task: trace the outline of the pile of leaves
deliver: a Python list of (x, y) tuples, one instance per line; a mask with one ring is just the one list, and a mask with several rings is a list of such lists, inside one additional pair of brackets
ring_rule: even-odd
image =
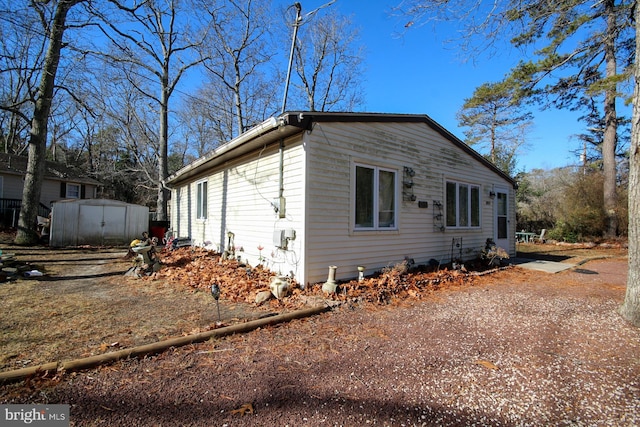
[[(185, 247), (170, 251), (163, 251), (160, 255), (163, 266), (160, 271), (155, 274), (153, 278), (166, 279), (172, 282), (181, 284), (193, 289), (210, 289), (212, 285), (216, 284), (220, 287), (224, 299), (236, 302), (254, 302), (256, 294), (263, 290), (268, 290), (271, 279), (276, 274), (260, 266), (252, 267), (240, 263), (234, 259), (225, 259), (217, 252), (197, 247)], [(293, 284), (295, 288), (298, 284)]]
[[(473, 285), (477, 277), (464, 270), (452, 270), (444, 268), (424, 267), (413, 268), (405, 261), (394, 266), (386, 268), (377, 274), (360, 280), (353, 280), (339, 283), (337, 293), (332, 295), (323, 294), (321, 282), (302, 289), (293, 279), (288, 279), (292, 290), (286, 298), (270, 301), (271, 306), (294, 308), (305, 305), (311, 297), (326, 298), (339, 301), (356, 301), (377, 304), (386, 304), (407, 299), (420, 299), (440, 289)], [(255, 303), (256, 295), (262, 291), (268, 291), (271, 278), (277, 274), (261, 266), (252, 267), (241, 263), (234, 259), (225, 259), (217, 252), (195, 247), (188, 247), (170, 251), (164, 251), (160, 255), (164, 267), (150, 279), (163, 279), (195, 289), (207, 290), (216, 283), (222, 291), (221, 298), (234, 302)]]
[(381, 304), (387, 304), (394, 301), (405, 299), (420, 299), (440, 289), (474, 284), (476, 277), (463, 270), (438, 269), (422, 267), (410, 268), (407, 263), (403, 262), (394, 266), (383, 269), (380, 274), (366, 278), (362, 281), (354, 280), (341, 284), (339, 294), (348, 299), (358, 298), (370, 303)]

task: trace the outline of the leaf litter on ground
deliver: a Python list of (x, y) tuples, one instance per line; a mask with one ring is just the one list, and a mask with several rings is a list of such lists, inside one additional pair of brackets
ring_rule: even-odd
[[(269, 302), (270, 308), (295, 309), (308, 304), (316, 298), (344, 302), (360, 302), (386, 305), (409, 299), (421, 299), (441, 289), (473, 285), (478, 277), (466, 270), (451, 269), (428, 266), (411, 266), (406, 260), (393, 266), (384, 268), (375, 274), (360, 280), (356, 279), (339, 282), (337, 293), (327, 294), (322, 292), (322, 283), (316, 283), (303, 287), (292, 278), (287, 278), (292, 289), (289, 295), (280, 299), (272, 298)], [(202, 248), (190, 247), (161, 252), (162, 269), (146, 280), (166, 280), (192, 289), (205, 290), (216, 284), (221, 288), (221, 299), (237, 302), (255, 304), (257, 294), (262, 291), (268, 291), (271, 280), (277, 274), (260, 265), (252, 267), (233, 259), (225, 259), (220, 253)]]

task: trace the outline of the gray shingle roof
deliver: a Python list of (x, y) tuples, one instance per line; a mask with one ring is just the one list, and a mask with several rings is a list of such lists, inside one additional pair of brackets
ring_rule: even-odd
[[(46, 179), (84, 184), (103, 185), (98, 181), (86, 176), (86, 172), (68, 166), (58, 162), (46, 161), (45, 168), (45, 177)], [(0, 153), (0, 174), (26, 175), (27, 163), (28, 160), (26, 156), (22, 156), (4, 153)]]

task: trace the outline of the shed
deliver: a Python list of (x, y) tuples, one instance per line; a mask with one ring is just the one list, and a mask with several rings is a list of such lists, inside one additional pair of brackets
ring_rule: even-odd
[(337, 266), (336, 280), (357, 277), (360, 266), (366, 275), (408, 259), (418, 264), (477, 258), (489, 238), (511, 255), (515, 255), (515, 181), (427, 115), (366, 113), (298, 112), (285, 113), (267, 120), (176, 172), (165, 183), (172, 189), (171, 224), (177, 237), (189, 237), (199, 244), (230, 253), (252, 265), (261, 264), (281, 274), (292, 276), (302, 284), (322, 282), (327, 278), (329, 266)]
[(147, 230), (149, 222), (149, 207), (106, 199), (83, 199), (79, 200), (64, 200), (53, 203), (49, 245), (56, 247), (86, 245), (114, 245), (127, 244), (140, 236), (143, 231)]

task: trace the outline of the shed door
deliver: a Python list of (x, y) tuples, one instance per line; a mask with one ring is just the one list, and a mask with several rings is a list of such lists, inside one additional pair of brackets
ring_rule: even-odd
[(509, 247), (509, 220), (508, 214), (509, 210), (508, 201), (508, 190), (501, 188), (496, 188), (495, 209), (495, 241), (496, 245), (508, 251)]
[(102, 206), (80, 205), (79, 210), (77, 236), (77, 245), (90, 244), (102, 244), (102, 226), (103, 208)]
[(121, 206), (104, 206), (103, 217), (102, 240), (103, 244), (116, 243), (122, 242), (125, 237), (126, 208)]
[(77, 244), (103, 244), (113, 242), (121, 242), (123, 238), (125, 230), (126, 208), (121, 206), (102, 206), (80, 205), (79, 210)]

